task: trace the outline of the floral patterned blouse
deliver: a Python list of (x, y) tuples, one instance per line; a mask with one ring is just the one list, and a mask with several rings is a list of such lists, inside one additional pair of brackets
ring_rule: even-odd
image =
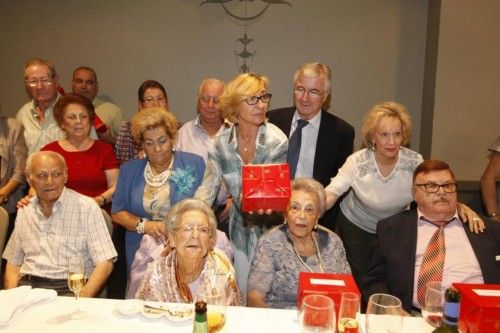
[[(296, 308), (298, 289), (299, 275), (300, 271), (309, 271), (299, 259), (295, 250), (286, 223), (269, 230), (259, 239), (250, 271), (248, 282), (248, 291), (257, 291), (265, 295), (266, 304), (273, 308)], [(322, 260), (321, 265), (325, 273), (346, 274), (351, 274), (351, 270), (346, 258), (346, 254), (342, 242), (338, 236), (324, 227), (318, 226), (317, 230), (312, 232), (317, 241)], [(318, 256), (314, 255), (301, 258), (314, 272), (321, 272)]]

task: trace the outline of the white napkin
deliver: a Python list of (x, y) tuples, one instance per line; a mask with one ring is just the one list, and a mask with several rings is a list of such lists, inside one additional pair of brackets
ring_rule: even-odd
[(31, 288), (31, 286), (23, 286), (5, 290), (0, 290), (0, 326), (8, 325), (15, 317), (19, 315), (31, 305), (43, 301), (50, 301), (56, 298), (57, 294), (56, 290), (49, 289)]

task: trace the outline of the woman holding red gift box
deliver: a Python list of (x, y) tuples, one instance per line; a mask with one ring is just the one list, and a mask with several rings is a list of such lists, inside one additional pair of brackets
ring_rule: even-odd
[(322, 185), (314, 179), (299, 178), (292, 181), (292, 194), (285, 213), (286, 219), (285, 223), (270, 230), (259, 239), (249, 275), (247, 300), (249, 306), (281, 308), (292, 308), (296, 306), (299, 280), (300, 271), (311, 272), (345, 274), (350, 274), (351, 270), (346, 258), (345, 250), (339, 237), (332, 232), (318, 224), (318, 219), (325, 213), (326, 201), (326, 195)]
[(234, 262), (238, 283), (243, 293), (246, 293), (246, 285), (250, 264), (258, 237), (267, 229), (267, 219), (274, 217), (263, 214), (243, 214), (241, 207), (242, 179), (242, 166), (246, 164), (270, 164), (286, 162), (288, 145), (288, 141), (285, 134), (273, 124), (267, 123), (266, 114), (272, 96), (268, 91), (268, 81), (266, 77), (249, 73), (237, 75), (226, 87), (219, 100), (219, 104), (225, 118), (233, 124), (222, 132), (216, 139), (210, 152), (205, 177), (195, 196), (204, 200), (211, 204), (216, 197), (221, 181), (224, 181), (233, 199), (233, 206), (230, 211), (229, 224), (229, 236), (234, 246)]

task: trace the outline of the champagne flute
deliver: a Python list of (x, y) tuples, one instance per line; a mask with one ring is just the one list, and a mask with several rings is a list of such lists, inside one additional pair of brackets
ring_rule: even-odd
[(360, 311), (360, 297), (358, 294), (350, 292), (343, 292), (341, 298), (340, 308), (339, 312), (338, 329), (339, 333), (358, 333), (358, 318)]
[(403, 322), (402, 313), (402, 305), (400, 300), (396, 297), (386, 294), (373, 294), (369, 299), (366, 312), (365, 325), (367, 333), (398, 333), (402, 331)]
[(429, 281), (426, 286), (424, 305), (422, 309), (422, 314), (428, 323), (435, 327), (441, 327), (443, 316), (444, 296), (446, 289), (444, 286), (442, 286), (440, 281)]
[(86, 312), (80, 310), (78, 303), (78, 299), (81, 291), (86, 283), (86, 279), (85, 274), (83, 261), (78, 259), (70, 259), (68, 266), (68, 286), (71, 291), (75, 294), (75, 299), (76, 309), (71, 315), (71, 319), (79, 319), (85, 316)]
[(334, 303), (332, 299), (324, 295), (316, 294), (312, 294), (304, 297), (300, 309), (299, 319), (300, 331), (303, 333), (310, 333), (314, 332), (319, 333), (327, 333), (325, 332), (334, 333), (335, 331), (335, 325), (336, 321), (334, 307)]

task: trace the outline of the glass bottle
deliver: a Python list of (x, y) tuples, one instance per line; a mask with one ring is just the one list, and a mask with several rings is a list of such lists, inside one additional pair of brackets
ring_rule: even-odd
[(459, 308), (460, 295), (457, 289), (451, 287), (446, 290), (445, 295), (445, 300), (443, 312), (443, 319), (442, 326), (434, 330), (433, 333), (448, 333), (459, 332), (458, 328)]
[(199, 301), (195, 303), (195, 316), (193, 328), (193, 333), (208, 333), (207, 312), (207, 303), (205, 302)]

